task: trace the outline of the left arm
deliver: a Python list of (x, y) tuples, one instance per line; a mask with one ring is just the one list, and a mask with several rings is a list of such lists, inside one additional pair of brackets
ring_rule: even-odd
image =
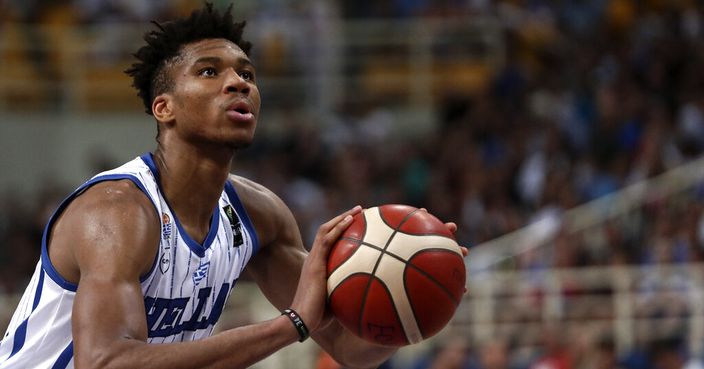
[[(343, 221), (345, 215), (360, 212), (359, 208), (349, 211), (321, 226), (309, 254), (305, 251), (295, 218), (281, 199), (263, 187), (238, 178), (234, 182), (255, 227), (260, 240), (260, 249), (257, 255), (251, 259), (245, 271), (258, 285), (269, 301), (280, 311), (291, 306), (299, 313), (311, 332), (311, 337), (338, 362), (348, 367), (357, 368), (375, 368), (386, 360), (395, 352), (396, 348), (372, 344), (355, 336), (340, 325), (325, 308), (327, 296), (326, 263), (329, 250), (349, 223)], [(305, 307), (312, 304), (313, 308)]]

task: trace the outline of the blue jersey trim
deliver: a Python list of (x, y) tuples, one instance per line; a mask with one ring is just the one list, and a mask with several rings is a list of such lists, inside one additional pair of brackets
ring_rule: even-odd
[(40, 300), (42, 292), (44, 279), (44, 274), (43, 269), (40, 273), (38, 282), (35, 293), (32, 309), (29, 316), (18, 326), (15, 332), (13, 339), (13, 346), (10, 356), (5, 360), (8, 360), (14, 356), (18, 352), (22, 349), (26, 340), (26, 332), (29, 318), (31, 317), (31, 313), (36, 309)]
[(40, 270), (40, 272), (37, 289), (35, 293), (34, 299), (32, 307), (32, 311), (34, 311), (38, 305), (40, 301), (42, 294), (44, 280), (44, 276), (45, 274), (43, 270)]
[(259, 243), (258, 236), (252, 223), (242, 203), (232, 182), (228, 179), (225, 185), (225, 191), (231, 203), (235, 208), (238, 214), (241, 218), (242, 223), (247, 229), (252, 238), (253, 249), (252, 250), (252, 256), (256, 255), (259, 249)]
[(66, 369), (73, 356), (73, 341), (71, 341), (67, 347), (62, 351), (57, 360), (54, 364), (51, 369)]
[(27, 317), (18, 327), (15, 333), (13, 340), (13, 348), (8, 360), (14, 356), (18, 352), (19, 352), (24, 345), (26, 338), (26, 333), (29, 317)]
[[(161, 196), (163, 197), (173, 216), (174, 221), (183, 240), (192, 252), (201, 257), (205, 256), (205, 252), (211, 245), (216, 237), (219, 226), (219, 208), (217, 204), (214, 209), (211, 217), (210, 228), (206, 237), (202, 244), (192, 239), (182, 226), (178, 217), (169, 204), (165, 196)], [(158, 168), (154, 161), (151, 153), (146, 153), (140, 157), (153, 173), (160, 191), (163, 193)]]
[[(56, 219), (76, 197), (92, 186), (100, 182), (109, 181), (122, 180), (126, 179), (132, 181), (147, 197), (151, 199), (147, 190), (141, 182), (135, 176), (128, 174), (110, 174), (101, 176), (95, 177), (82, 185), (65, 199), (50, 218), (45, 228), (42, 239), (41, 256), (41, 262), (44, 270), (51, 279), (61, 287), (69, 291), (75, 292), (77, 289), (77, 285), (67, 281), (56, 271), (49, 257), (47, 244), (52, 227)], [(139, 280), (142, 282), (152, 273), (156, 265), (157, 254), (150, 271)]]

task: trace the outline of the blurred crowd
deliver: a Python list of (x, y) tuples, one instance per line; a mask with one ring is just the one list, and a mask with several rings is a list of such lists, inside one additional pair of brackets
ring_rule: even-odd
[[(558, 217), (567, 210), (700, 157), (704, 143), (704, 6), (693, 0), (490, 1), (486, 0), (362, 0), (338, 3), (339, 15), (343, 19), (489, 16), (501, 21), (506, 63), (487, 68), (486, 83), (471, 92), (452, 89), (434, 96), (434, 130), (417, 136), (399, 135), (397, 118), (380, 97), (360, 90), (355, 102), (341, 103), (324, 116), (285, 101), (280, 107), (264, 106), (280, 112), (261, 124), (278, 124), (278, 135), (263, 135), (236, 160), (234, 172), (264, 183), (283, 198), (293, 210), (308, 244), (320, 224), (351, 205), (373, 206), (382, 203), (402, 203), (425, 207), (442, 220), (457, 222), (459, 243), (472, 247), (546, 217)], [(704, 182), (673, 198), (654, 198), (633, 212), (625, 222), (607, 222), (579, 234), (559, 232), (549, 254), (519, 256), (503, 267), (521, 270), (626, 265), (686, 264), (704, 261)], [(548, 328), (529, 356), (516, 349), (513, 336), (476, 344), (457, 339), (439, 347), (412, 368), (473, 369), (525, 368), (628, 368), (639, 369), (702, 368), (685, 343), (687, 327), (677, 326), (666, 335), (646, 342), (629, 352), (620, 352), (608, 333), (587, 340), (560, 338)], [(0, 203), (0, 292), (15, 293), (21, 291), (38, 258), (41, 233), (48, 215), (69, 189), (47, 182), (47, 189), (28, 205), (9, 192)], [(110, 1), (82, 0), (73, 2), (86, 22), (137, 20), (166, 16), (181, 9), (169, 2)], [(647, 316), (669, 317), (691, 314), (686, 302), (669, 300), (641, 312)], [(28, 22), (46, 5), (44, 1), (5, 1), (0, 3)], [(293, 13), (317, 1), (294, 2), (268, 0), (251, 7), (274, 14), (287, 9)], [(654, 290), (670, 282), (645, 278), (635, 289)], [(688, 276), (673, 281), (668, 288), (689, 288)], [(579, 281), (575, 281), (568, 294), (580, 290)], [(184, 8), (193, 3), (178, 2)]]

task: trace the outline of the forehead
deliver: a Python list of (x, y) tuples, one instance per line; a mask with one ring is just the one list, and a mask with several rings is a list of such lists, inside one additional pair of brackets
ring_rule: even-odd
[(249, 59), (242, 49), (238, 45), (227, 39), (206, 39), (186, 44), (182, 47), (180, 59), (187, 64), (205, 55), (211, 55), (230, 56), (236, 58), (242, 58)]

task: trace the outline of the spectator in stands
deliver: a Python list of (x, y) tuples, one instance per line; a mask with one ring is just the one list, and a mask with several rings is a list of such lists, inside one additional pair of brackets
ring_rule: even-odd
[(91, 51), (94, 58), (93, 62), (111, 65), (123, 60), (125, 55), (130, 54), (125, 50), (131, 50), (130, 40), (133, 39), (133, 35), (117, 31), (115, 27), (121, 24), (143, 22), (153, 20), (160, 20), (168, 14), (169, 2), (165, 0), (140, 1), (136, 0), (74, 0), (73, 6), (77, 13), (80, 22), (90, 25), (95, 33)]
[(650, 350), (651, 361), (655, 369), (699, 369), (703, 368), (701, 361), (696, 359), (689, 359), (684, 346), (683, 340), (677, 337), (665, 337), (667, 338), (656, 339), (652, 344)]
[(422, 358), (413, 365), (413, 369), (470, 369), (470, 355), (469, 344), (467, 338), (459, 335), (453, 335), (444, 339), (435, 345), (428, 356)]
[(541, 332), (542, 348), (539, 357), (531, 364), (530, 369), (571, 369), (573, 366), (573, 359), (570, 353), (570, 347), (566, 338), (566, 332), (560, 328), (555, 326), (546, 326)]
[(478, 355), (478, 364), (472, 369), (509, 369), (509, 365), (510, 361), (509, 356), (509, 348), (506, 342), (500, 339), (494, 339), (485, 343), (480, 347)]
[(593, 361), (593, 369), (626, 369), (619, 365), (619, 360), (613, 337), (605, 335), (596, 342), (595, 353)]

